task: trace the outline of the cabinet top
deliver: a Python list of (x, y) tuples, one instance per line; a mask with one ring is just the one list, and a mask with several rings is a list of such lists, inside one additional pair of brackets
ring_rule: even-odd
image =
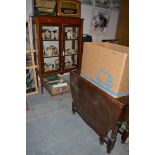
[(44, 18), (48, 18), (51, 19), (49, 18), (54, 19), (60, 19), (73, 20), (83, 20), (83, 18), (76, 17), (64, 16), (56, 16), (42, 15), (35, 15), (32, 17), (36, 18), (40, 18), (40, 19)]
[(54, 23), (52, 24), (56, 23), (61, 24), (65, 23), (66, 25), (66, 23), (69, 24), (79, 24), (84, 21), (83, 20), (82, 18), (72, 17), (57, 16), (53, 16), (41, 15), (37, 15), (32, 18), (34, 18), (36, 22), (43, 23)]

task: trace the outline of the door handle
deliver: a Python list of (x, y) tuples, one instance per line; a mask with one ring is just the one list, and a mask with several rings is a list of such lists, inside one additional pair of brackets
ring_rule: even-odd
[(65, 56), (65, 53), (63, 49), (62, 52), (62, 56)]

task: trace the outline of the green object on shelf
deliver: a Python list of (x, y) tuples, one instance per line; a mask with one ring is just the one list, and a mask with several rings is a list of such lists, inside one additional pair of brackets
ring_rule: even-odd
[(55, 75), (49, 75), (45, 77), (46, 82), (47, 81), (51, 81), (60, 80), (60, 78), (57, 74)]
[(56, 74), (57, 75), (49, 75), (44, 78), (47, 84), (51, 86), (55, 84), (59, 83), (61, 78)]

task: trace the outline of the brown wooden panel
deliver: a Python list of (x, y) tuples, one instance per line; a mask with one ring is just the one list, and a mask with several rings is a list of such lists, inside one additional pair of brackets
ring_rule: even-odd
[(117, 31), (116, 39), (117, 37), (118, 41), (117, 43), (121, 45), (128, 46), (129, 46), (129, 0), (121, 0), (121, 5), (119, 17)]

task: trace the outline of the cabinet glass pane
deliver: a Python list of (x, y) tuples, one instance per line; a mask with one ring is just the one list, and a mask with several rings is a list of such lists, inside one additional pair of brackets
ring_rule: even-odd
[(65, 56), (65, 69), (71, 69), (77, 67), (77, 55), (74, 55), (70, 56)]
[(44, 59), (46, 57), (59, 56), (59, 42), (57, 41), (43, 41), (43, 53)]
[(78, 41), (79, 27), (65, 27), (65, 69), (71, 69), (77, 67), (77, 63), (78, 47)]
[(59, 27), (57, 26), (42, 26), (42, 39), (45, 40), (58, 40), (59, 38)]
[(60, 56), (59, 51), (60, 51), (59, 48), (59, 27), (57, 26), (43, 26), (42, 29), (42, 38), (43, 50), (42, 48), (43, 52), (44, 68), (44, 72), (50, 71), (54, 71), (59, 70), (59, 54)]
[(50, 58), (44, 58), (44, 72), (50, 71), (59, 70), (59, 57), (54, 57)]

